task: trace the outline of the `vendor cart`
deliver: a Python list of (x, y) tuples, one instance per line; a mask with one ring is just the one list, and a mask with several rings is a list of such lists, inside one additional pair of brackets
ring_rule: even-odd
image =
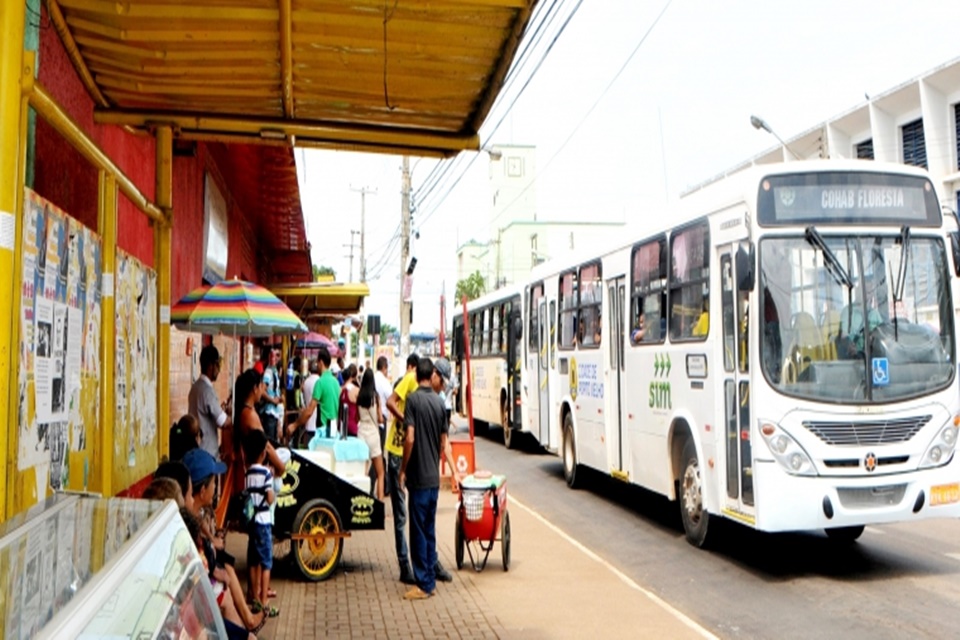
[(370, 480), (363, 471), (368, 451), (365, 444), (354, 438), (343, 440), (330, 439), (316, 450), (292, 450), (282, 480), (282, 487), (277, 497), (274, 519), (275, 555), (290, 556), (306, 580), (321, 581), (330, 577), (338, 567), (343, 551), (344, 538), (350, 537), (352, 530), (384, 530), (384, 504), (369, 494)]
[(457, 509), (455, 551), (458, 570), (463, 568), (465, 549), (475, 571), (479, 572), (484, 569), (495, 541), (500, 541), (503, 571), (508, 571), (510, 562), (510, 523), (507, 500), (506, 477), (502, 475), (495, 475), (482, 471), (468, 476), (459, 484), (459, 498)]

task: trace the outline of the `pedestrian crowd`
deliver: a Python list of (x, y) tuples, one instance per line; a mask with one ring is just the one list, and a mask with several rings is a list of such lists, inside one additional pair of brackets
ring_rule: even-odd
[[(433, 360), (412, 354), (407, 358), (405, 374), (393, 384), (388, 377), (389, 360), (379, 357), (374, 368), (334, 362), (329, 352), (321, 348), (317, 359), (292, 358), (283, 377), (278, 370), (279, 351), (265, 346), (256, 365), (240, 374), (228, 398), (221, 402), (214, 387), (224, 364), (216, 347), (208, 344), (200, 353), (201, 374), (189, 390), (188, 412), (171, 427), (169, 459), (160, 464), (143, 498), (174, 500), (199, 551), (230, 638), (254, 639), (267, 619), (281, 614), (269, 601), (277, 595), (269, 586), (273, 559), (273, 514), (289, 455), (284, 448), (307, 448), (315, 438), (356, 437), (365, 442), (370, 453), (367, 466), (371, 481), (371, 495), (381, 501), (389, 496), (400, 581), (410, 586), (403, 597), (412, 601), (434, 596), (437, 582), (452, 582), (452, 575), (440, 564), (436, 549), (436, 516), (440, 482), (439, 462), (443, 457), (459, 483), (448, 438), (451, 416), (451, 399), (458, 383), (446, 358)], [(225, 531), (217, 526), (213, 510), (223, 490), (249, 499), (253, 513), (246, 527), (248, 580), (245, 591), (234, 569), (235, 559), (224, 550)], [(235, 466), (233, 487), (224, 487), (228, 463)]]

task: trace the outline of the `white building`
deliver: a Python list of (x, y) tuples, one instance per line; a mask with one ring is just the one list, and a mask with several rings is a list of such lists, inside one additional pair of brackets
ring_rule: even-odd
[(689, 195), (726, 176), (756, 164), (819, 158), (864, 158), (920, 166), (929, 170), (944, 204), (954, 210), (960, 210), (960, 57), (879, 95), (869, 97), (865, 102), (796, 136), (784, 140), (785, 144), (774, 147), (706, 182), (684, 192), (681, 197)]
[(584, 221), (546, 221), (538, 211), (536, 203), (536, 168), (535, 147), (522, 145), (496, 145), (491, 148), (489, 179), (492, 202), (489, 225), (489, 238), (483, 241), (470, 240), (458, 247), (458, 279), (463, 279), (477, 271), (483, 276), (489, 290), (525, 280), (535, 265), (580, 247), (609, 242), (624, 227), (624, 222)]

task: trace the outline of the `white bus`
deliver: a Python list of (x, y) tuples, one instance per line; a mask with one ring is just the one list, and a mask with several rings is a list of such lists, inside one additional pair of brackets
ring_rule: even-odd
[[(515, 446), (514, 431), (523, 425), (522, 387), (524, 379), (521, 351), (522, 319), (521, 286), (509, 286), (467, 303), (470, 343), (469, 347), (472, 385), (472, 410), (474, 418), (488, 425), (500, 425), (503, 429), (505, 445), (510, 448)], [(466, 375), (462, 308), (454, 314), (452, 339), (454, 359), (461, 384), (457, 405), (462, 414), (466, 412)]]
[(567, 484), (576, 486), (585, 466), (678, 500), (688, 541), (702, 547), (714, 517), (726, 517), (763, 531), (824, 529), (831, 538), (855, 541), (866, 524), (960, 516), (960, 461), (954, 456), (960, 418), (955, 312), (960, 255), (956, 221), (945, 221), (927, 173), (909, 167), (862, 161), (814, 161), (759, 166), (729, 177), (682, 201), (692, 209), (676, 226), (661, 225), (662, 213), (650, 212), (649, 235), (627, 246), (535, 272), (525, 292), (529, 381), (527, 424), (547, 449), (561, 453)]

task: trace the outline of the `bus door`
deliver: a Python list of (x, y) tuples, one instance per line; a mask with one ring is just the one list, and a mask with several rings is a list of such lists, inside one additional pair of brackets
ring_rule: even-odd
[(724, 446), (726, 491), (726, 506), (738, 513), (753, 514), (752, 456), (750, 436), (751, 408), (749, 365), (749, 317), (747, 310), (750, 292), (738, 290), (736, 279), (735, 254), (736, 245), (732, 249), (721, 252), (720, 262), (721, 274), (721, 296), (723, 347)]
[(551, 335), (553, 330), (553, 324), (552, 315), (548, 313), (546, 298), (541, 298), (539, 303), (538, 316), (538, 335), (539, 353), (537, 365), (538, 377), (539, 430), (538, 439), (542, 447), (548, 448), (551, 444), (549, 440), (551, 410), (549, 388), (549, 370), (552, 353)]
[(625, 388), (624, 362), (626, 331), (625, 325), (627, 312), (625, 308), (625, 276), (621, 276), (607, 280), (608, 306), (608, 326), (606, 332), (608, 338), (607, 351), (606, 384), (607, 410), (606, 431), (611, 449), (611, 461), (615, 467), (613, 471), (614, 476), (628, 479), (624, 472), (623, 429), (622, 411)]
[[(508, 378), (507, 389), (508, 412), (511, 414), (510, 421), (515, 428), (523, 428), (521, 399), (522, 383), (521, 377), (522, 365), (521, 361), (522, 355), (522, 323), (520, 305), (518, 301), (510, 306), (512, 307), (507, 319), (507, 374)], [(505, 429), (508, 425), (503, 425)]]

